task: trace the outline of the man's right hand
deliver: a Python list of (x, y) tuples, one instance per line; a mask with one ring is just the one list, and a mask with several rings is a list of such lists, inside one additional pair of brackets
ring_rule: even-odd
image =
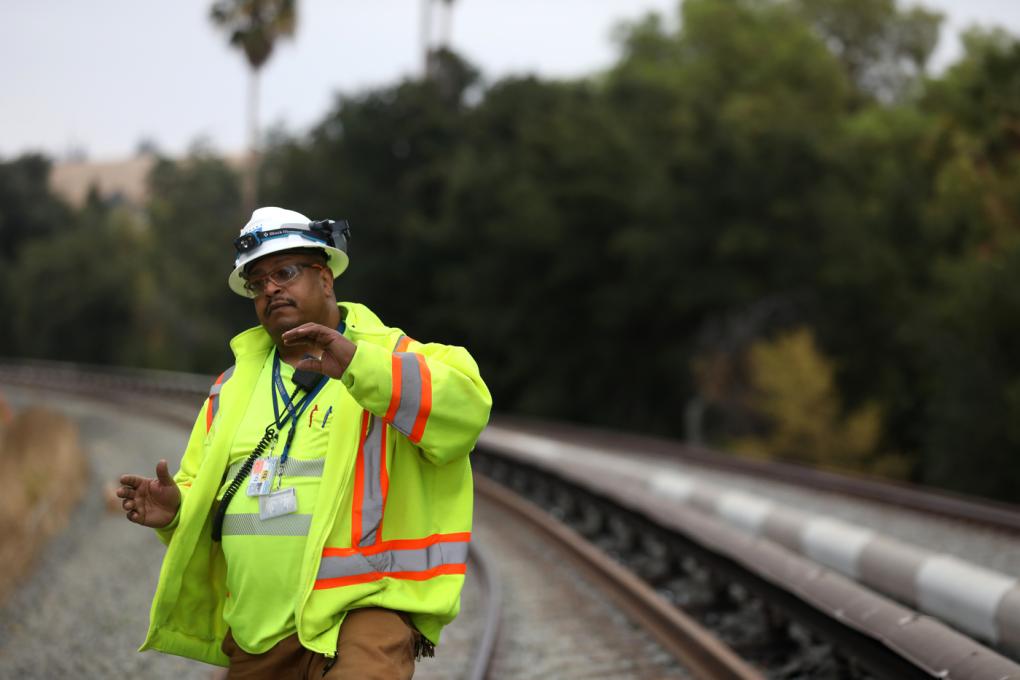
[(169, 524), (175, 517), (181, 502), (181, 495), (176, 483), (170, 475), (166, 460), (160, 460), (156, 467), (156, 479), (146, 478), (134, 475), (123, 475), (120, 479), (120, 485), (115, 494), (123, 499), (122, 504), (128, 520), (151, 528), (162, 528)]

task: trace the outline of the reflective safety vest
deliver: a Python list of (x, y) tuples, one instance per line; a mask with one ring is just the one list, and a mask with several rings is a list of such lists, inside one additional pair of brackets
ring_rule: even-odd
[[(339, 303), (347, 325), (346, 335), (358, 348), (341, 380), (346, 388), (334, 408), (317, 501), (311, 515), (287, 515), (267, 521), (259, 530), (306, 533), (308, 537), (300, 567), (304, 592), (296, 603), (295, 618), (299, 639), (306, 649), (332, 656), (345, 611), (355, 608), (376, 606), (409, 613), (419, 632), (436, 644), (442, 628), (457, 615), (471, 531), (473, 489), (468, 455), (488, 420), (492, 400), (472, 358), (462, 347), (412, 341), (398, 329), (385, 327), (367, 307), (351, 303)], [(260, 326), (240, 334), (230, 342), (237, 363), (217, 379), (195, 423), (176, 478), (183, 501), (174, 522), (157, 532), (168, 546), (152, 606), (149, 631), (141, 650), (154, 649), (224, 666), (229, 661), (219, 648), (227, 630), (222, 617), (226, 567), (220, 544), (210, 540), (215, 497), (227, 470), (230, 447), (273, 341)]]

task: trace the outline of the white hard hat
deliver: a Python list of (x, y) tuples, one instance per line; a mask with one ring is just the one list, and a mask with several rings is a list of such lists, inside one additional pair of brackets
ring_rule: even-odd
[(227, 282), (233, 292), (246, 297), (252, 297), (244, 287), (245, 281), (243, 274), (245, 266), (255, 260), (273, 253), (294, 248), (320, 249), (327, 257), (327, 265), (336, 278), (346, 270), (349, 260), (346, 250), (350, 231), (345, 222), (340, 222), (340, 230), (335, 226), (339, 224), (329, 220), (313, 222), (299, 212), (275, 207), (263, 207), (255, 210), (247, 224), (241, 229), (239, 237), (233, 242), (237, 251), (233, 270)]

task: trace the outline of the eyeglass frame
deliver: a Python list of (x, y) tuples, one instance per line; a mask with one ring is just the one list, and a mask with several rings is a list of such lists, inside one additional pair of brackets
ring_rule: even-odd
[[(325, 269), (324, 265), (319, 263), (297, 262), (292, 262), (280, 266), (265, 274), (259, 276), (254, 279), (249, 279), (245, 276), (244, 290), (248, 293), (248, 297), (255, 299), (264, 293), (265, 289), (265, 283), (271, 281), (276, 285), (281, 288), (288, 286), (298, 279), (302, 271), (306, 268), (313, 268), (321, 270)], [(275, 275), (282, 270), (289, 267), (298, 267), (301, 271), (285, 281), (280, 282), (275, 279)], [(261, 290), (257, 292), (251, 289), (252, 281), (258, 281), (261, 285)]]

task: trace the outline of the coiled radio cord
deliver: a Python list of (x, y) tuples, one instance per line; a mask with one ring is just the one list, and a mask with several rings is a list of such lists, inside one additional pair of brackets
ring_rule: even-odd
[(224, 494), (215, 513), (212, 528), (212, 540), (220, 543), (222, 536), (222, 529), (228, 505), (240, 487), (243, 481), (249, 474), (255, 462), (262, 454), (271, 441), (276, 437), (276, 431), (273, 423), (266, 427), (265, 433), (241, 467)]

